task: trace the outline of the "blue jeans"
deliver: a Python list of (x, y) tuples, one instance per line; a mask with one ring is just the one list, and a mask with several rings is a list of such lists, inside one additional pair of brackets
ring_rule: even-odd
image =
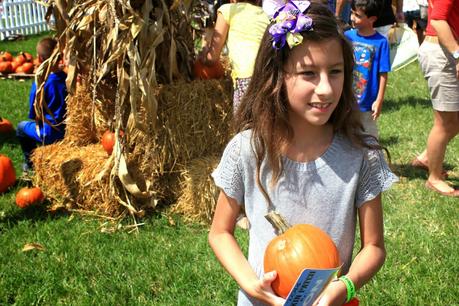
[(49, 126), (45, 128), (40, 128), (40, 132), (43, 133), (46, 129), (48, 132), (48, 134), (38, 135), (36, 129), (36, 123), (32, 121), (21, 121), (17, 126), (16, 131), (16, 135), (21, 147), (23, 154), (26, 168), (31, 168), (33, 167), (32, 163), (30, 159), (31, 154), (36, 147), (38, 143), (42, 143), (46, 145), (53, 143), (59, 140), (63, 139), (65, 126), (60, 127), (56, 130)]

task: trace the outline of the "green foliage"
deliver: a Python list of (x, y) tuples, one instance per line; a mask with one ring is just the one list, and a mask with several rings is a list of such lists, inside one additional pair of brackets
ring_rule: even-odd
[[(21, 305), (39, 304), (98, 305), (235, 305), (237, 285), (218, 263), (207, 243), (207, 226), (184, 224), (178, 216), (174, 220), (161, 214), (146, 217), (138, 232), (130, 233), (126, 229), (131, 220), (124, 220), (119, 226), (108, 221), (87, 217), (47, 213), (44, 207), (32, 207), (22, 211), (14, 205), (15, 191), (26, 182), (19, 182), (11, 191), (0, 196), (0, 305), (14, 304)], [(358, 292), (362, 305), (458, 305), (459, 288), (456, 284), (456, 278), (459, 273), (458, 259), (459, 241), (457, 237), (459, 208), (457, 200), (437, 195), (423, 188), (427, 173), (409, 166), (411, 159), (423, 149), (432, 123), (432, 111), (425, 82), (416, 62), (400, 71), (390, 74), (385, 104), (379, 123), (382, 144), (390, 150), (393, 170), (400, 176), (400, 182), (383, 195), (387, 259), (383, 268), (371, 282)], [(16, 124), (27, 117), (29, 81), (0, 80), (0, 114)], [(19, 174), (22, 155), (14, 134), (0, 137), (0, 153), (11, 157)], [(449, 146), (446, 158), (446, 164), (452, 183), (459, 186), (459, 140), (457, 137)], [(30, 50), (25, 47), (16, 47), (18, 43), (34, 46), (39, 37), (34, 37), (30, 40), (12, 43), (0, 43), (0, 50)], [(44, 247), (43, 251), (37, 250), (21, 251), (27, 243), (38, 243)], [(247, 233), (238, 229), (237, 236), (246, 251)]]

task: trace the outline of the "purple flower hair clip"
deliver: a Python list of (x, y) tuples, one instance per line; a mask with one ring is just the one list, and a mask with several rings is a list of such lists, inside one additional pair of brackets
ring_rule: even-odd
[(311, 18), (305, 15), (305, 14), (311, 3), (308, 1), (295, 1), (287, 0), (286, 4), (277, 9), (277, 10), (273, 16), (274, 24), (268, 29), (273, 38), (273, 47), (276, 49), (280, 49), (285, 45), (286, 41), (290, 48), (298, 45), (302, 42), (303, 38), (300, 33), (304, 31), (309, 31), (313, 29), (313, 22)]

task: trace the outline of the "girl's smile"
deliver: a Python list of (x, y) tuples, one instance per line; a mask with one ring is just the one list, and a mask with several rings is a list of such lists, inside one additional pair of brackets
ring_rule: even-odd
[(333, 104), (331, 103), (308, 103), (308, 105), (314, 109), (318, 110), (320, 112), (327, 112), (329, 109)]

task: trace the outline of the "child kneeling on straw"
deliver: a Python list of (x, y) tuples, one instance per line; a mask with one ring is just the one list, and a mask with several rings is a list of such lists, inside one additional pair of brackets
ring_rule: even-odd
[[(64, 138), (65, 128), (64, 118), (66, 114), (66, 103), (67, 91), (65, 82), (67, 75), (57, 65), (51, 68), (51, 72), (46, 80), (44, 84), (43, 94), (44, 100), (41, 106), (35, 103), (37, 90), (36, 82), (33, 82), (30, 92), (29, 101), (29, 111), (28, 118), (34, 120), (22, 121), (17, 125), (16, 135), (19, 141), (24, 156), (23, 171), (26, 172), (32, 170), (33, 166), (30, 158), (32, 151), (37, 147), (38, 142), (45, 145), (53, 143)], [(36, 46), (37, 56), (40, 63), (48, 59), (53, 53), (57, 45), (57, 40), (48, 37), (40, 40)], [(44, 118), (37, 118), (36, 107), (40, 107), (40, 113), (42, 113)]]

